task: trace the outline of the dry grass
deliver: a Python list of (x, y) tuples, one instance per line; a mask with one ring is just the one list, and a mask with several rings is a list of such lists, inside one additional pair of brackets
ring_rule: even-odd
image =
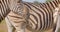
[(7, 32), (7, 29), (5, 21), (2, 21), (2, 23), (0, 23), (0, 32)]

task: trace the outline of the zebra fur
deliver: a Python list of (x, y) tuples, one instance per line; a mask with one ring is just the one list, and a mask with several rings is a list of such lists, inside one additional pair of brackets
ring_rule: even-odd
[[(18, 3), (22, 3), (24, 7), (26, 7), (26, 9), (28, 9), (29, 13), (27, 14), (27, 15), (25, 14), (26, 16), (24, 16), (24, 19), (22, 15), (24, 15), (24, 13), (22, 13), (22, 15), (21, 15), (21, 13), (18, 13), (17, 15), (21, 16), (24, 20), (23, 23), (20, 23), (20, 25), (22, 25), (23, 23), (26, 23), (26, 21), (28, 22), (28, 24), (30, 24), (28, 25), (29, 27), (31, 27), (33, 30), (39, 30), (42, 31), (42, 30), (45, 30), (49, 28), (52, 28), (54, 26), (54, 24), (56, 24), (56, 22), (54, 23), (54, 22), (52, 22), (54, 19), (53, 19), (53, 10), (58, 7), (60, 1), (59, 0), (52, 1), (47, 3), (43, 3), (43, 5), (41, 5), (39, 4), (39, 7), (34, 4), (34, 3), (28, 3), (28, 2), (24, 2), (22, 1), (22, 2), (18, 2)], [(14, 21), (13, 19), (11, 23), (12, 23), (12, 24), (16, 29), (18, 32), (24, 32), (23, 28), (22, 31), (21, 31), (21, 29), (18, 28), (18, 29), (16, 27), (19, 27), (16, 25), (15, 27), (14, 24), (12, 22)], [(15, 18), (18, 18), (18, 16), (16, 17), (11, 15), (8, 15), (10, 20), (11, 20), (10, 17), (14, 18), (15, 17)], [(14, 6), (14, 8), (12, 9), (13, 11), (17, 11), (15, 10), (18, 5), (17, 6)], [(39, 19), (38, 16), (42, 16)], [(19, 22), (14, 22), (14, 23), (19, 23)], [(28, 16), (28, 18), (25, 18), (25, 17)], [(50, 7), (49, 5), (51, 5)], [(24, 10), (22, 10), (23, 12)], [(14, 12), (15, 14), (16, 12)], [(20, 28), (22, 28), (21, 26)], [(35, 16), (38, 15), (38, 16)], [(39, 14), (39, 13), (41, 13)], [(41, 20), (41, 19), (43, 19)], [(43, 20), (45, 20), (43, 21)], [(31, 21), (33, 21), (31, 22)], [(37, 21), (35, 22), (35, 21)], [(39, 22), (39, 21), (41, 21)], [(40, 22), (42, 22), (40, 23)], [(31, 25), (31, 24), (33, 24)], [(24, 27), (26, 27), (24, 26)], [(21, 7), (21, 6), (20, 6)], [(17, 9), (18, 10), (18, 9)], [(21, 10), (20, 10), (21, 11)], [(27, 12), (27, 11), (26, 11)], [(35, 13), (35, 14), (34, 14)], [(49, 14), (50, 13), (50, 14)], [(29, 14), (29, 15), (28, 14)], [(30, 19), (31, 18), (31, 19)], [(44, 18), (44, 19), (43, 18)], [(27, 20), (26, 20), (27, 19)], [(47, 20), (48, 19), (48, 20)], [(28, 22), (29, 21), (29, 22)], [(48, 22), (48, 23), (47, 22)], [(47, 23), (47, 24), (46, 23)], [(26, 24), (27, 25), (27, 24)], [(41, 25), (40, 24), (41, 24)], [(53, 24), (53, 25), (52, 24)], [(30, 25), (30, 26), (29, 25)], [(40, 25), (40, 26), (39, 25)]]

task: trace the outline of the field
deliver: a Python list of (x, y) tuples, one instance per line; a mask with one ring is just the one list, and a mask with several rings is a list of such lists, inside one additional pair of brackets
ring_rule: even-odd
[[(0, 23), (0, 32), (7, 32), (7, 27), (5, 21), (2, 21), (2, 23)], [(26, 29), (26, 32), (32, 32), (30, 31)], [(46, 32), (52, 32), (50, 30)], [(60, 32), (60, 28), (59, 31)]]

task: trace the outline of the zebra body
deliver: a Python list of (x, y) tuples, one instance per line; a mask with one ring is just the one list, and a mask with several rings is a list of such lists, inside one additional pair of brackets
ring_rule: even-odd
[[(42, 3), (42, 4), (35, 5), (34, 3), (24, 2), (22, 1), (21, 4), (20, 4), (20, 2), (17, 4), (16, 6), (14, 6), (15, 8), (13, 8), (14, 11), (16, 11), (16, 12), (10, 12), (9, 15), (6, 17), (9, 18), (9, 21), (12, 24), (12, 26), (14, 26), (18, 32), (24, 32), (24, 29), (26, 25), (27, 25), (27, 27), (29, 27), (32, 28), (33, 30), (42, 31), (42, 30), (46, 30), (47, 29), (53, 28), (56, 23), (56, 22), (54, 22), (54, 17), (53, 17), (53, 14), (54, 14), (54, 9), (58, 7), (60, 1), (59, 0), (55, 0), (47, 3)], [(23, 7), (23, 9), (22, 10), (19, 10), (20, 7)], [(24, 8), (29, 10), (28, 11), (29, 13), (27, 13), (27, 10), (24, 10)], [(16, 12), (18, 12), (18, 14), (15, 14)], [(18, 6), (19, 8), (16, 8)], [(19, 6), (19, 5), (21, 5), (21, 6)], [(23, 12), (22, 14), (21, 12)], [(19, 12), (20, 11), (20, 13)], [(24, 11), (26, 11), (24, 12)], [(18, 4), (19, 4), (19, 5)], [(17, 11), (16, 11), (17, 10)], [(56, 12), (56, 11), (55, 11)], [(28, 25), (27, 24), (28, 24)], [(23, 26), (22, 26), (23, 25)]]
[[(15, 1), (18, 1), (19, 0), (16, 0), (14, 1), (13, 0), (0, 0), (0, 22), (5, 18), (12, 9), (14, 7), (14, 3), (13, 5), (14, 2), (15, 3)], [(12, 2), (13, 1), (13, 2), (12, 4)], [(14, 12), (15, 12), (15, 11), (14, 10)]]
[(0, 22), (5, 18), (10, 11), (9, 5), (9, 1), (7, 0), (0, 0)]
[[(27, 27), (30, 27), (32, 30), (42, 31), (42, 30), (50, 29), (50, 28), (53, 28), (56, 23), (56, 22), (54, 22), (54, 17), (53, 16), (54, 13), (53, 13), (55, 8), (57, 8), (59, 4), (60, 1), (59, 0), (55, 0), (47, 3), (42, 3), (42, 4), (35, 5), (34, 3), (24, 2), (23, 1), (20, 2), (18, 1), (13, 3), (14, 6), (13, 7), (10, 7), (11, 10), (13, 10), (9, 13), (9, 15), (7, 16), (8, 17), (6, 21), (7, 22), (8, 19), (9, 22), (12, 26), (15, 27), (16, 30), (17, 32), (24, 32), (24, 29), (27, 26)], [(8, 31), (8, 32), (12, 32), (12, 29), (10, 28), (11, 31)], [(23, 9), (21, 10), (21, 9)], [(16, 3), (16, 4), (15, 3)], [(15, 4), (15, 5), (14, 4)], [(7, 24), (8, 25), (8, 24)]]

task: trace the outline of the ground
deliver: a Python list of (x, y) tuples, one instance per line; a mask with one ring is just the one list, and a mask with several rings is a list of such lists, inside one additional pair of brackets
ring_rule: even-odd
[(7, 29), (5, 21), (2, 21), (1, 25), (0, 23), (0, 32), (7, 32)]

